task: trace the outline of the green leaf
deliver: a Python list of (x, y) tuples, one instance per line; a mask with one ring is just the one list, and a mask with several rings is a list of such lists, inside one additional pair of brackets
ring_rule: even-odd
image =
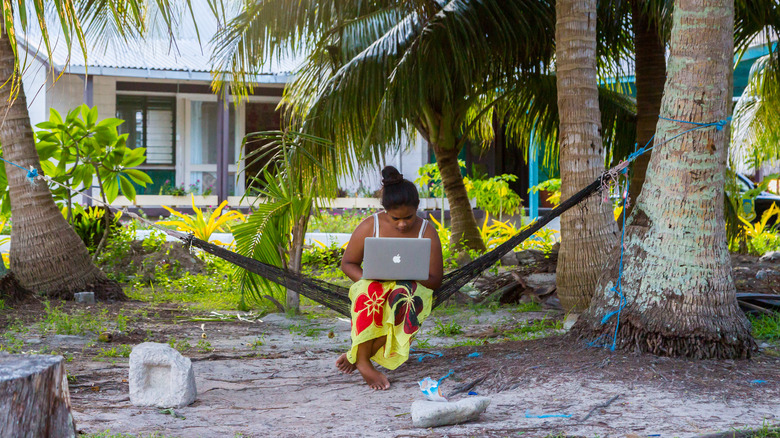
[(96, 106), (87, 111), (87, 113), (85, 119), (86, 123), (88, 127), (92, 127), (96, 124), (98, 117), (98, 113), (97, 106)]
[(108, 129), (115, 128), (124, 123), (124, 120), (116, 118), (106, 118), (97, 123), (96, 128), (103, 128)]
[(111, 172), (106, 175), (102, 177), (106, 179), (104, 181), (104, 189), (106, 198), (109, 203), (114, 201), (118, 195), (119, 189), (119, 184), (117, 180), (115, 172)]
[(144, 163), (145, 159), (145, 153), (146, 149), (142, 148), (130, 149), (124, 148), (125, 152), (126, 150), (122, 163), (122, 165), (127, 168), (135, 167), (140, 165)]
[(122, 172), (126, 175), (134, 182), (146, 188), (146, 184), (152, 184), (153, 181), (149, 175), (142, 171), (137, 169), (126, 169)]
[[(120, 174), (118, 177), (120, 182), (122, 194), (131, 200), (134, 200), (136, 196), (136, 190), (132, 184), (125, 176)], [(113, 203), (113, 199), (109, 201)]]

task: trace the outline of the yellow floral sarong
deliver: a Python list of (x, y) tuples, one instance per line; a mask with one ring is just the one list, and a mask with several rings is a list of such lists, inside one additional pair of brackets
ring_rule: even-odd
[(352, 346), (346, 355), (350, 363), (356, 363), (358, 344), (387, 335), (385, 344), (371, 359), (381, 366), (391, 370), (395, 369), (408, 359), (411, 339), (417, 332), (421, 324), (430, 313), (432, 305), (432, 290), (414, 281), (384, 281), (360, 280), (351, 286), (349, 295), (351, 302), (351, 332)]

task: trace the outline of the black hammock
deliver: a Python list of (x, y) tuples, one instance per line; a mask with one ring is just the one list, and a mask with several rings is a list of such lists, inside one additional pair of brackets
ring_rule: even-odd
[[(177, 236), (187, 244), (191, 245), (285, 287), (348, 317), (350, 316), (350, 301), (347, 288), (316, 279), (253, 259), (197, 238), (191, 235)], [(562, 203), (499, 246), (461, 267), (444, 275), (441, 287), (433, 292), (433, 308), (437, 307), (467, 283), (496, 262), (504, 255), (510, 251), (556, 217), (580, 202), (616, 177), (615, 169), (606, 171), (589, 185)]]

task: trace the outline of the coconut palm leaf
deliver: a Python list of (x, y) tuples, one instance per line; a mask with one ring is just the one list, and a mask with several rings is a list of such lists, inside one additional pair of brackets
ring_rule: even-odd
[(732, 146), (730, 150), (730, 161), (736, 165), (747, 165), (748, 168), (738, 170), (747, 172), (751, 169), (758, 169), (764, 161), (780, 159), (780, 127), (776, 124), (780, 114), (780, 82), (774, 79), (780, 74), (780, 65), (772, 62), (771, 56), (767, 55), (757, 60), (752, 67), (748, 85), (735, 106), (732, 134)]

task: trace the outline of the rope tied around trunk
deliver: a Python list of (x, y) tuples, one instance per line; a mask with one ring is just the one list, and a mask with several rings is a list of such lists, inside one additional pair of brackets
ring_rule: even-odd
[[(630, 184), (630, 178), (627, 179), (625, 192), (621, 192), (623, 205), (622, 220), (622, 226), (620, 244), (620, 253), (618, 275), (616, 283), (610, 290), (618, 296), (619, 300), (619, 304), (617, 309), (606, 314), (601, 321), (602, 325), (606, 324), (613, 316), (617, 316), (613, 338), (610, 350), (615, 352), (618, 330), (619, 330), (621, 313), (627, 304), (627, 300), (622, 291), (622, 279), (624, 262), (625, 244), (624, 246), (626, 223), (626, 213), (625, 209), (629, 201), (629, 197), (628, 193)], [(641, 155), (655, 148), (663, 145), (687, 133), (701, 129), (711, 127), (715, 127), (717, 131), (722, 131), (725, 126), (731, 122), (731, 115), (726, 119), (708, 123), (702, 123), (673, 119), (659, 116), (659, 119), (684, 124), (696, 125), (695, 126), (672, 137), (657, 145), (648, 147), (654, 139), (655, 135), (652, 136), (645, 146), (637, 149), (638, 144), (635, 144), (635, 150), (627, 159), (611, 169), (604, 174), (612, 174), (616, 177), (618, 172), (628, 174), (628, 164)], [(596, 344), (602, 336), (589, 343), (589, 346), (604, 346)], [(616, 178), (612, 178), (613, 182)]]
[(26, 172), (26, 177), (31, 185), (35, 185), (35, 180), (39, 175), (38, 170), (31, 165), (29, 170), (16, 163), (10, 161), (0, 156), (0, 160), (16, 167)]

